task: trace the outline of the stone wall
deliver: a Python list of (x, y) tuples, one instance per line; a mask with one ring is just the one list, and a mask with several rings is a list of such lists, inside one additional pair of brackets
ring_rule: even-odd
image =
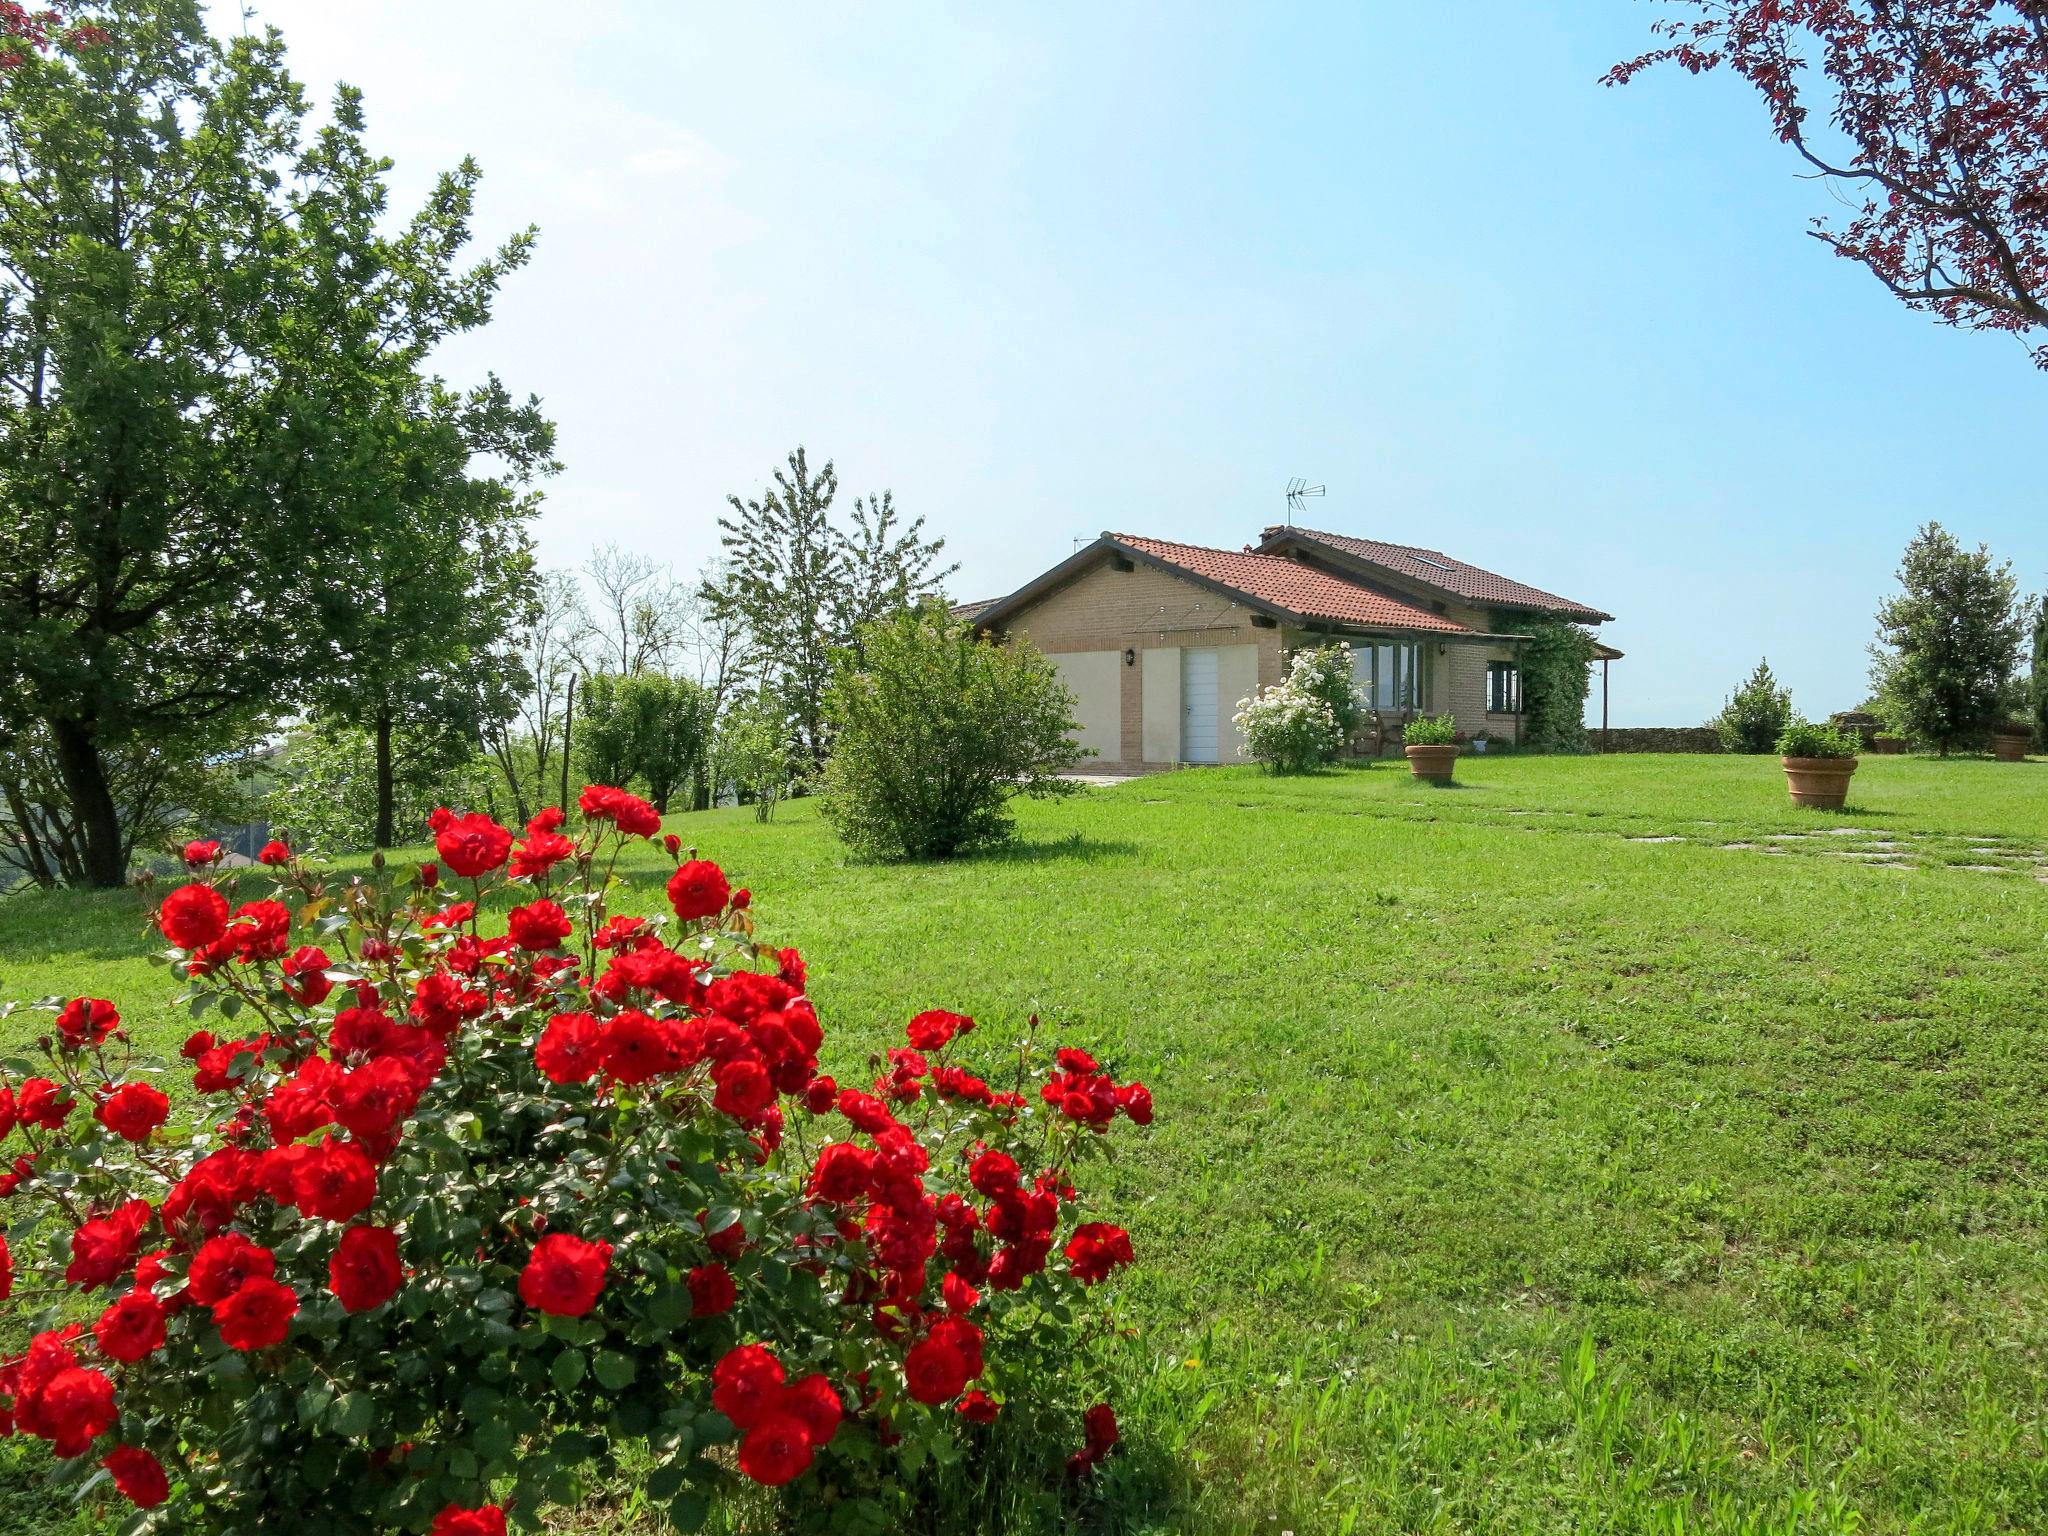
[(1615, 728), (1603, 733), (1597, 725), (1588, 730), (1589, 745), (1596, 751), (1619, 753), (1719, 753), (1722, 749), (1714, 730), (1705, 726), (1686, 727)]

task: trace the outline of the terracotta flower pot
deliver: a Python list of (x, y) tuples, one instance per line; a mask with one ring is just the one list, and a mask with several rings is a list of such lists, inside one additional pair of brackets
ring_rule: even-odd
[(1858, 758), (1805, 758), (1781, 757), (1781, 763), (1785, 772), (1790, 798), (1795, 805), (1821, 809), (1838, 809), (1843, 806), (1850, 781), (1858, 765)]
[(1451, 782), (1454, 774), (1454, 766), (1460, 749), (1454, 744), (1406, 745), (1405, 752), (1414, 778), (1439, 783)]
[(2026, 734), (2001, 732), (1992, 736), (1992, 748), (1995, 759), (2000, 762), (2024, 762), (2032, 739)]
[(1907, 745), (1905, 738), (1887, 733), (1878, 733), (1871, 740), (1871, 750), (1878, 755), (1900, 755), (1905, 752)]

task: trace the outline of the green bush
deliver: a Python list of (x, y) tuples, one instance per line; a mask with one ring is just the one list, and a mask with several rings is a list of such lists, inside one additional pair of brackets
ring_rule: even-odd
[(1771, 752), (1780, 734), (1791, 724), (1794, 717), (1789, 690), (1781, 686), (1764, 658), (1739, 688), (1729, 696), (1722, 711), (1707, 723), (1715, 732), (1724, 751), (1737, 754), (1765, 754)]
[(1458, 732), (1455, 718), (1450, 713), (1438, 716), (1422, 715), (1406, 724), (1403, 730), (1403, 740), (1406, 745), (1456, 745)]
[(839, 652), (825, 703), (833, 750), (825, 771), (823, 809), (849, 847), (864, 855), (887, 858), (941, 858), (1007, 840), (1014, 828), (1007, 804), (1016, 795), (1046, 796), (1069, 792), (1077, 787), (1057, 776), (1086, 755), (1073, 741), (1073, 700), (1044, 656), (1026, 644), (989, 641), (935, 602), (863, 625), (858, 647)]
[(1862, 742), (1856, 732), (1830, 724), (1822, 724), (1794, 718), (1778, 736), (1775, 747), (1780, 757), (1826, 759), (1850, 758), (1857, 755)]
[(1584, 717), (1595, 643), (1590, 632), (1580, 626), (1551, 618), (1522, 621), (1522, 628), (1530, 637), (1519, 653), (1525, 715), (1522, 745), (1531, 750), (1549, 753), (1581, 753), (1588, 749)]

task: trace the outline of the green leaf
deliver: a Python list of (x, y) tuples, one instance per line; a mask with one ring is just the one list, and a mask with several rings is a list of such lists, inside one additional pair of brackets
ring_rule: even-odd
[(333, 1433), (348, 1439), (360, 1439), (368, 1435), (374, 1423), (374, 1403), (367, 1394), (360, 1392), (349, 1392), (335, 1399), (327, 1412), (327, 1425)]
[(703, 1492), (692, 1489), (680, 1494), (670, 1502), (667, 1513), (669, 1522), (678, 1532), (691, 1533), (700, 1530), (706, 1522), (709, 1512), (709, 1500)]
[(600, 1385), (611, 1391), (618, 1391), (631, 1383), (636, 1375), (635, 1361), (623, 1354), (612, 1350), (598, 1352), (592, 1363), (592, 1371)]
[(583, 1379), (586, 1372), (587, 1362), (581, 1350), (572, 1348), (564, 1350), (556, 1356), (549, 1369), (550, 1378), (558, 1390), (567, 1394)]
[(333, 1391), (324, 1383), (317, 1382), (307, 1387), (300, 1395), (297, 1404), (297, 1412), (300, 1423), (310, 1425), (317, 1422), (333, 1400)]

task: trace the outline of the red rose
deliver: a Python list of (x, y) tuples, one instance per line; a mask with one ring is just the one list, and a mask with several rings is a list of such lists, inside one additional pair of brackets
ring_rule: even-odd
[(949, 1272), (943, 1278), (941, 1284), (941, 1294), (947, 1309), (958, 1314), (970, 1310), (980, 1301), (980, 1294), (973, 1285), (957, 1273)]
[(291, 1188), (292, 1202), (307, 1216), (342, 1222), (352, 1221), (375, 1199), (377, 1168), (359, 1145), (330, 1136), (298, 1158), (292, 1167)]
[(1000, 1413), (1000, 1405), (984, 1391), (977, 1389), (965, 1393), (955, 1406), (955, 1411), (963, 1418), (972, 1423), (983, 1424), (993, 1423)]
[(731, 1309), (736, 1299), (736, 1287), (730, 1272), (721, 1264), (708, 1264), (693, 1268), (688, 1272), (687, 1282), (692, 1300), (692, 1317), (706, 1317), (722, 1315)]
[(1118, 1443), (1120, 1437), (1117, 1421), (1112, 1408), (1106, 1403), (1099, 1403), (1086, 1410), (1083, 1417), (1084, 1434), (1088, 1451), (1098, 1459)]
[(957, 1035), (969, 1032), (974, 1028), (974, 1019), (943, 1010), (928, 1010), (914, 1017), (907, 1027), (906, 1034), (910, 1045), (920, 1051), (936, 1051), (942, 1048)]
[(906, 1358), (904, 1367), (908, 1394), (918, 1401), (933, 1405), (944, 1403), (958, 1397), (974, 1374), (968, 1356), (949, 1339), (929, 1335), (912, 1347)]
[(744, 1435), (739, 1448), (738, 1463), (741, 1471), (752, 1480), (769, 1487), (778, 1487), (788, 1483), (808, 1468), (813, 1458), (812, 1444), (803, 1423), (792, 1415), (776, 1413), (762, 1419)]
[(169, 1495), (169, 1480), (158, 1459), (145, 1449), (120, 1444), (109, 1452), (102, 1462), (116, 1488), (139, 1509), (151, 1509), (163, 1503)]
[(777, 1412), (797, 1418), (803, 1425), (810, 1444), (815, 1447), (829, 1443), (834, 1438), (842, 1420), (844, 1409), (839, 1395), (823, 1373), (814, 1373), (783, 1389)]
[(475, 812), (458, 817), (437, 811), (429, 824), (436, 820), (436, 848), (442, 862), (457, 875), (466, 878), (479, 877), (503, 865), (509, 855), (512, 837), (510, 831), (485, 814)]
[(347, 1073), (333, 1092), (334, 1120), (357, 1137), (374, 1142), (388, 1135), (416, 1106), (425, 1087), (426, 1077), (413, 1062), (395, 1055), (379, 1057)]
[(165, 1337), (166, 1308), (147, 1289), (137, 1289), (130, 1292), (105, 1310), (92, 1329), (101, 1350), (108, 1358), (125, 1363), (136, 1363), (163, 1345)]
[(520, 948), (532, 951), (543, 951), (559, 947), (573, 929), (572, 921), (564, 909), (555, 901), (543, 899), (512, 909), (508, 916), (508, 930), (513, 942)]
[(402, 1279), (396, 1234), (387, 1229), (373, 1226), (352, 1226), (344, 1232), (329, 1265), (330, 1288), (347, 1312), (366, 1311), (384, 1303), (399, 1289)]
[(612, 820), (623, 834), (634, 836), (652, 836), (660, 832), (660, 817), (651, 804), (623, 790), (604, 785), (591, 785), (584, 789), (579, 798), (579, 807), (588, 820)]
[(287, 995), (303, 1006), (316, 1006), (325, 1001), (333, 989), (333, 981), (325, 974), (330, 961), (324, 950), (314, 946), (301, 946), (283, 960), (281, 967), (284, 977), (283, 987)]
[(683, 863), (667, 882), (667, 895), (679, 919), (686, 922), (717, 916), (724, 910), (731, 890), (726, 878), (718, 865), (708, 860), (694, 859)]
[(676, 856), (680, 851), (682, 844), (681, 838), (675, 834), (668, 834), (663, 839), (663, 845), (667, 853), (672, 857)]
[(807, 1109), (813, 1116), (821, 1116), (830, 1112), (834, 1105), (838, 1091), (836, 1081), (828, 1075), (821, 1075), (812, 1079), (804, 1090), (804, 1101)]
[(216, 840), (191, 840), (182, 847), (182, 859), (189, 868), (200, 868), (215, 862), (221, 855), (221, 844)]
[(73, 1366), (57, 1371), (35, 1395), (34, 1414), (58, 1456), (67, 1458), (81, 1454), (92, 1439), (110, 1429), (118, 1418), (111, 1380), (100, 1370)]
[(272, 900), (261, 900), (242, 904), (224, 934), (238, 958), (247, 963), (283, 957), (289, 942), (291, 912), (282, 904)]
[(168, 1116), (169, 1100), (161, 1091), (145, 1083), (129, 1083), (117, 1089), (101, 1102), (94, 1116), (105, 1127), (124, 1140), (136, 1143), (146, 1140), (153, 1130), (165, 1123)]
[(713, 1102), (714, 1108), (738, 1120), (750, 1120), (775, 1101), (775, 1087), (767, 1071), (758, 1061), (740, 1059), (727, 1062), (715, 1071), (716, 1090)]
[(1142, 1083), (1132, 1082), (1119, 1088), (1116, 1093), (1118, 1106), (1134, 1124), (1149, 1125), (1153, 1119), (1153, 1103), (1149, 1091)]
[(450, 1503), (437, 1514), (431, 1525), (431, 1536), (506, 1536), (507, 1525), (504, 1510), (496, 1505), (466, 1508)]
[(601, 1045), (604, 1070), (613, 1078), (626, 1084), (638, 1084), (658, 1075), (677, 1070), (682, 1064), (677, 1047), (676, 1032), (668, 1022), (655, 1020), (637, 1010), (627, 1010), (616, 1015), (602, 1026)]
[(597, 1020), (588, 1013), (556, 1014), (543, 1030), (535, 1049), (536, 1065), (546, 1077), (558, 1084), (586, 1081), (603, 1068), (602, 1032)]
[(1077, 1074), (1092, 1074), (1098, 1070), (1098, 1063), (1090, 1054), (1077, 1048), (1061, 1048), (1056, 1052), (1055, 1063), (1062, 1072)]
[(856, 1144), (849, 1142), (835, 1142), (825, 1146), (818, 1154), (809, 1183), (809, 1192), (814, 1199), (844, 1204), (856, 1202), (867, 1193), (872, 1179), (873, 1155)]
[(1114, 1268), (1134, 1262), (1132, 1246), (1126, 1230), (1107, 1223), (1096, 1222), (1084, 1224), (1077, 1228), (1065, 1249), (1074, 1277), (1089, 1285), (1105, 1278)]
[(253, 1278), (273, 1278), (276, 1262), (270, 1250), (257, 1245), (240, 1233), (230, 1232), (210, 1238), (199, 1247), (188, 1269), (187, 1286), (193, 1300), (211, 1306), (223, 1301)]
[(153, 1213), (147, 1200), (131, 1200), (107, 1216), (87, 1220), (76, 1229), (71, 1239), (71, 1256), (64, 1275), (67, 1282), (86, 1290), (110, 1284), (128, 1270), (137, 1256), (140, 1235)]
[(201, 949), (219, 939), (225, 931), (228, 909), (226, 898), (209, 885), (190, 884), (168, 893), (160, 907), (157, 919), (160, 929), (173, 946), (188, 951)]
[(104, 999), (72, 998), (59, 1013), (56, 1022), (65, 1049), (76, 1050), (101, 1043), (121, 1024), (120, 1016), (113, 1003)]
[(16, 1098), (16, 1113), (19, 1123), (52, 1130), (59, 1129), (77, 1102), (59, 1085), (48, 1079), (37, 1077), (24, 1080)]
[(298, 1298), (291, 1289), (268, 1278), (251, 1278), (226, 1299), (213, 1306), (213, 1316), (223, 1342), (237, 1350), (254, 1351), (282, 1344), (288, 1333), (291, 1320), (298, 1310)]
[(283, 841), (274, 839), (266, 842), (259, 851), (256, 861), (262, 865), (276, 867), (288, 864), (292, 855), (289, 846)]
[(440, 873), (438, 865), (430, 861), (419, 866), (418, 877), (421, 885), (426, 888), (431, 889), (438, 885)]
[(713, 1370), (712, 1406), (740, 1429), (750, 1429), (778, 1403), (785, 1378), (783, 1366), (769, 1350), (757, 1344), (741, 1345), (728, 1352)]
[(1019, 1186), (1020, 1169), (1015, 1160), (1007, 1154), (996, 1150), (985, 1150), (970, 1164), (969, 1181), (973, 1188), (986, 1197), (994, 1199), (1016, 1191)]
[(535, 1246), (519, 1280), (519, 1295), (528, 1305), (543, 1312), (572, 1317), (585, 1315), (595, 1304), (605, 1282), (612, 1246), (603, 1241), (591, 1242), (564, 1232), (543, 1236)]

